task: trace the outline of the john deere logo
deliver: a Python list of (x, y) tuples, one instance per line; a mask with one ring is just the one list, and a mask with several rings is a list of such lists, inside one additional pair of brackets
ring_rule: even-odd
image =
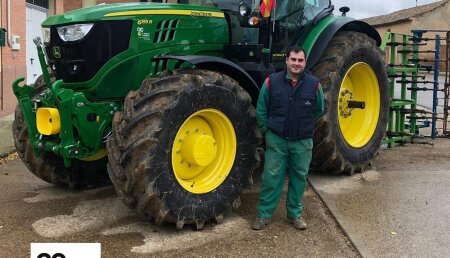
[(53, 56), (56, 58), (61, 58), (61, 51), (59, 46), (54, 46), (52, 50), (53, 52)]

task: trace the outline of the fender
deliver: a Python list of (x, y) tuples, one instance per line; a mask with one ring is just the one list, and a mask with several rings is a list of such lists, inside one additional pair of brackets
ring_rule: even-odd
[(236, 64), (230, 61), (223, 58), (211, 56), (193, 55), (180, 56), (176, 55), (166, 55), (162, 56), (153, 58), (153, 60), (177, 60), (187, 62), (194, 65), (198, 68), (213, 71), (219, 72), (225, 74), (229, 76), (238, 82), (240, 86), (246, 90), (249, 93), (253, 100), (254, 104), (257, 104), (254, 97), (259, 95), (260, 89), (252, 77), (242, 68)]
[(338, 31), (352, 31), (364, 33), (375, 40), (378, 46), (382, 45), (381, 44), (381, 38), (379, 34), (373, 27), (366, 23), (349, 17), (338, 19), (327, 27), (321, 34), (315, 42), (311, 50), (309, 55), (306, 69), (308, 70), (315, 66), (331, 40)]

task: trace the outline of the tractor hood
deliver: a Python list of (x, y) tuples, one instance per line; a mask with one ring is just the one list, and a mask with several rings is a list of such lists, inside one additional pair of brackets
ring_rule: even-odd
[(147, 3), (128, 3), (126, 4), (123, 3), (119, 4), (103, 4), (75, 10), (59, 15), (51, 16), (42, 23), (42, 26), (47, 27), (54, 25), (68, 24), (71, 23), (88, 22), (106, 20), (118, 20), (129, 19), (134, 16), (139, 15), (162, 15), (171, 14), (197, 16), (220, 17), (224, 17), (223, 12), (217, 8), (211, 7), (187, 5), (175, 4)]

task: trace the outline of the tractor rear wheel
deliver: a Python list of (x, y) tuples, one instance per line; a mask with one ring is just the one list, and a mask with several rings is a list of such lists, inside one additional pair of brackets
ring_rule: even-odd
[(370, 166), (371, 162), (381, 147), (382, 140), (385, 134), (388, 120), (389, 100), (388, 82), (384, 59), (382, 53), (376, 45), (375, 41), (361, 32), (338, 32), (329, 44), (316, 66), (312, 69), (312, 73), (320, 79), (323, 88), (325, 100), (325, 115), (317, 122), (314, 140), (313, 158), (311, 166), (312, 169), (334, 174), (345, 173), (352, 174), (356, 171), (360, 171)]
[[(110, 182), (106, 170), (106, 158), (97, 161), (87, 162), (79, 160), (74, 160), (71, 167), (68, 168), (64, 166), (63, 159), (59, 156), (53, 153), (45, 152), (39, 157), (35, 157), (33, 148), (31, 144), (21, 108), (17, 104), (15, 111), (15, 119), (12, 126), (13, 136), (16, 149), (19, 157), (29, 170), (35, 175), (41, 179), (49, 183), (60, 186), (67, 186), (71, 188), (86, 187), (90, 188), (106, 184)], [(37, 97), (45, 88), (45, 82), (41, 74), (33, 85), (36, 90), (36, 93), (33, 98)]]
[(218, 222), (222, 220), (224, 211), (232, 205), (239, 203), (239, 197), (243, 187), (248, 181), (253, 171), (259, 164), (259, 157), (256, 148), (260, 143), (262, 138), (256, 126), (255, 111), (248, 93), (241, 88), (235, 81), (223, 74), (204, 70), (175, 70), (173, 74), (167, 73), (159, 78), (144, 80), (140, 89), (129, 93), (125, 100), (123, 111), (115, 114), (113, 121), (113, 129), (107, 143), (109, 161), (108, 171), (117, 193), (129, 206), (137, 208), (138, 213), (155, 220), (156, 225), (165, 221), (176, 223), (179, 230), (185, 224), (196, 224), (198, 230), (202, 228), (204, 222), (212, 220)]

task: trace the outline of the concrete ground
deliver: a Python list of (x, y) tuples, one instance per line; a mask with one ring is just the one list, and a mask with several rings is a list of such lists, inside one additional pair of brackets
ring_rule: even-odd
[(12, 134), (11, 126), (14, 119), (14, 115), (10, 113), (10, 115), (3, 117), (0, 118), (0, 158), (3, 157), (12, 152), (15, 151), (14, 142)]
[(375, 161), (375, 169), (349, 177), (345, 176), (332, 177), (321, 175), (310, 175), (309, 179), (311, 183), (344, 230), (349, 234), (351, 240), (364, 257), (450, 257), (450, 230), (450, 221), (448, 217), (450, 213), (450, 139), (438, 139), (431, 145), (410, 145), (383, 150)]
[[(156, 228), (153, 223), (144, 221), (118, 199), (111, 187), (90, 190), (76, 191), (58, 188), (43, 182), (29, 173), (22, 163), (11, 155), (8, 161), (0, 165), (0, 256), (26, 256), (31, 242), (101, 242), (104, 257), (171, 257), (175, 256), (190, 257), (263, 257), (357, 257), (359, 252), (365, 257), (450, 257), (449, 234), (450, 192), (450, 139), (438, 139), (431, 145), (407, 145), (383, 150), (375, 160), (373, 170), (351, 176), (328, 176), (311, 174), (309, 179), (319, 196), (309, 187), (305, 196), (305, 217), (310, 227), (307, 231), (297, 231), (284, 221), (285, 213), (283, 200), (274, 218), (274, 222), (264, 231), (254, 231), (249, 228), (254, 218), (258, 186), (244, 192), (241, 207), (228, 213), (223, 224), (208, 224), (203, 231), (196, 231), (189, 227), (177, 232), (172, 224)], [(350, 238), (346, 237), (340, 226)]]
[(299, 231), (285, 221), (284, 198), (273, 218), (272, 224), (262, 231), (255, 231), (250, 228), (256, 214), (256, 206), (258, 198), (258, 185), (244, 192), (241, 197), (242, 203), (241, 207), (226, 214), (224, 222), (220, 224), (208, 223), (202, 231), (196, 231), (190, 226), (186, 226), (178, 232), (173, 224), (156, 227), (152, 222), (148, 222), (139, 217), (116, 196), (112, 187), (79, 191), (55, 187), (42, 181), (30, 173), (20, 160), (11, 160), (15, 156), (10, 156), (9, 161), (0, 165), (0, 257), (29, 257), (30, 243), (101, 243), (102, 257), (258, 257), (360, 257), (316, 194), (309, 187), (305, 195), (304, 202), (304, 215), (310, 229)]

